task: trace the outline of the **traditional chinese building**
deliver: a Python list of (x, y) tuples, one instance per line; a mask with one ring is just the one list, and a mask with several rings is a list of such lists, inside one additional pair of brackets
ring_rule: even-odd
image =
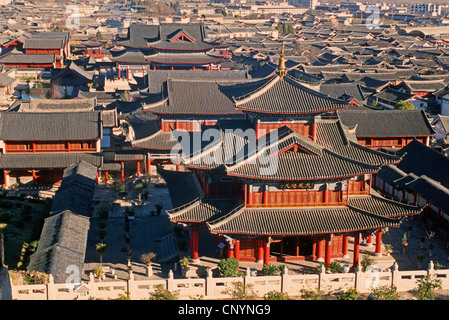
[[(225, 85), (248, 82), (246, 73), (239, 71), (223, 71), (211, 73), (184, 71), (154, 71), (150, 70), (150, 92), (161, 97), (154, 102), (143, 104), (143, 110), (155, 116), (154, 122), (156, 129), (149, 135), (134, 133), (138, 138), (132, 140), (132, 146), (146, 152), (147, 168), (152, 164), (167, 165), (172, 165), (170, 150), (177, 144), (176, 133), (181, 131), (188, 132), (191, 136), (194, 132), (199, 133), (203, 126), (213, 126), (221, 119), (245, 119), (246, 115), (235, 108), (234, 103), (219, 89)], [(139, 131), (139, 126), (135, 123), (130, 123), (134, 131)], [(178, 171), (181, 166), (177, 165)], [(210, 107), (204, 109), (206, 105)]]
[(309, 89), (287, 74), (282, 50), (278, 73), (273, 77), (244, 84), (223, 86), (219, 90), (231, 101), (236, 109), (246, 114), (245, 119), (224, 121), (218, 120), (214, 127), (220, 134), (213, 142), (190, 153), (184, 152), (181, 156), (182, 164), (190, 170), (201, 191), (201, 195), (196, 199), (167, 212), (171, 221), (189, 225), (193, 260), (199, 259), (199, 230), (207, 230), (220, 243), (226, 244), (226, 256), (243, 261), (255, 261), (267, 264), (272, 261), (313, 260), (324, 261), (328, 267), (332, 258), (347, 257), (349, 250), (349, 238), (353, 238), (353, 265), (358, 266), (361, 239), (376, 242), (375, 253), (381, 255), (382, 229), (399, 226), (402, 217), (420, 213), (422, 208), (385, 199), (371, 189), (372, 176), (384, 166), (397, 163), (402, 158), (362, 146), (358, 143), (353, 130), (344, 125), (336, 115), (336, 111), (346, 109), (347, 103)]
[(3, 183), (6, 187), (16, 183), (23, 184), (29, 183), (42, 184), (51, 184), (60, 183), (64, 169), (83, 160), (99, 168), (102, 162), (100, 142), (102, 138), (102, 124), (100, 112), (94, 111), (90, 112), (1, 112), (0, 117), (0, 146), (1, 150), (0, 157), (0, 168), (3, 172)]
[(141, 71), (138, 67), (139, 64), (147, 64), (154, 70), (221, 70), (220, 64), (231, 59), (229, 53), (223, 45), (212, 41), (208, 41), (205, 34), (204, 25), (200, 23), (162, 23), (159, 25), (145, 25), (133, 24), (129, 27), (127, 38), (116, 43), (120, 46), (125, 47), (127, 52), (113, 58), (112, 61), (117, 61), (120, 69)]

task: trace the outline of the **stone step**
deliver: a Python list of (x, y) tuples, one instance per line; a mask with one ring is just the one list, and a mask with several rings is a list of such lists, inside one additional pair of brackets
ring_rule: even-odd
[(176, 237), (174, 233), (171, 233), (166, 236), (160, 239), (155, 240), (158, 246), (158, 261), (161, 262), (169, 262), (174, 260), (178, 258), (179, 256), (179, 251), (176, 242)]

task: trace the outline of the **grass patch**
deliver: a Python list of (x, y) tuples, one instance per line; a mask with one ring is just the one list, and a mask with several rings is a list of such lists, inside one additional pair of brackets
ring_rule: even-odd
[(19, 200), (2, 200), (0, 204), (0, 231), (4, 236), (5, 263), (10, 269), (20, 269), (24, 270), (28, 267), (29, 257), (35, 250), (37, 246), (37, 241), (39, 240), (45, 218), (49, 215), (49, 206), (44, 204), (32, 203)]

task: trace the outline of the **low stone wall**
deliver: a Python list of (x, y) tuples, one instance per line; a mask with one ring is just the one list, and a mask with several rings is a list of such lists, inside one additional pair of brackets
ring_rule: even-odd
[(157, 286), (161, 285), (170, 291), (179, 293), (179, 299), (188, 299), (200, 297), (211, 300), (231, 298), (226, 291), (231, 288), (234, 282), (240, 282), (246, 285), (251, 284), (259, 297), (263, 297), (267, 292), (274, 291), (286, 293), (291, 297), (300, 296), (302, 289), (317, 291), (318, 289), (325, 294), (344, 292), (351, 288), (355, 288), (360, 293), (369, 293), (372, 287), (396, 285), (398, 292), (407, 292), (418, 288), (418, 279), (423, 278), (429, 274), (434, 276), (441, 280), (443, 290), (449, 290), (449, 269), (443, 269), (435, 270), (431, 261), (428, 270), (404, 271), (399, 271), (396, 263), (390, 271), (379, 271), (373, 269), (366, 272), (346, 273), (326, 273), (323, 268), (319, 274), (301, 274), (289, 275), (287, 268), (282, 275), (274, 276), (251, 276), (248, 269), (245, 276), (225, 278), (212, 276), (212, 271), (208, 270), (207, 276), (203, 278), (174, 279), (172, 271), (167, 279), (152, 280), (135, 280), (132, 272), (128, 281), (99, 281), (91, 275), (88, 282), (77, 284), (54, 284), (51, 275), (48, 285), (13, 285), (11, 292), (12, 299), (23, 300), (62, 300), (85, 299), (117, 299), (121, 295), (128, 295), (133, 300), (148, 299)]

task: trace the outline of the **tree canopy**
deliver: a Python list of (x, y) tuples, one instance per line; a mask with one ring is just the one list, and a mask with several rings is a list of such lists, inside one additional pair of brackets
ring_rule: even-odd
[(410, 102), (408, 101), (404, 101), (400, 100), (396, 105), (394, 108), (396, 110), (413, 110), (415, 109), (414, 105)]

